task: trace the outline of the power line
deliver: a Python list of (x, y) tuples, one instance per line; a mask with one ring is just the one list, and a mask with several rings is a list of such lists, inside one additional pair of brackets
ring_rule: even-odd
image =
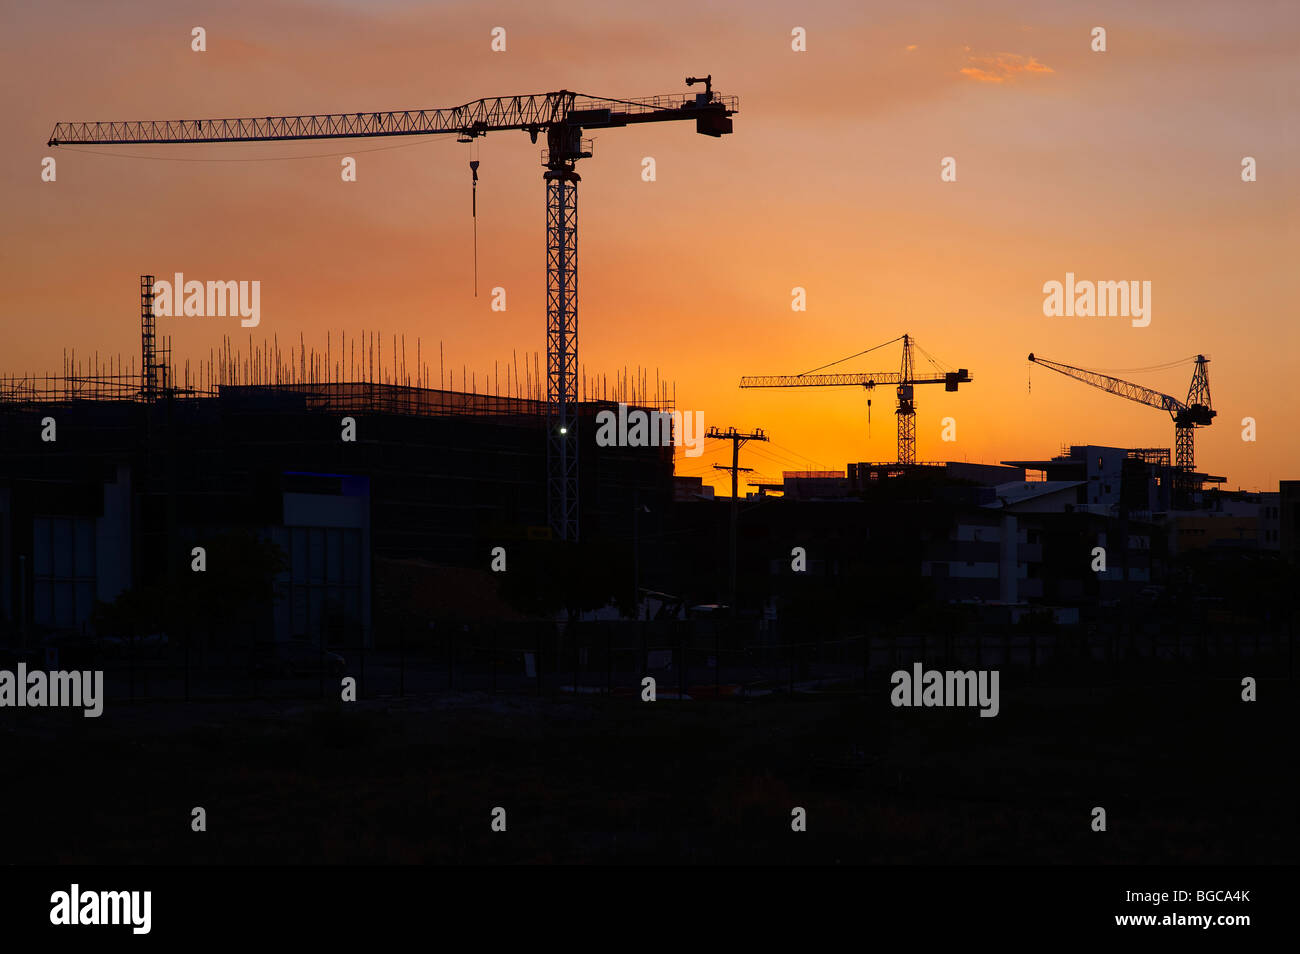
[(815, 464), (822, 469), (830, 469), (825, 467), (823, 462), (804, 455), (791, 448), (786, 447), (769, 439), (769, 443), (772, 448), (780, 449), (794, 456), (810, 463)]

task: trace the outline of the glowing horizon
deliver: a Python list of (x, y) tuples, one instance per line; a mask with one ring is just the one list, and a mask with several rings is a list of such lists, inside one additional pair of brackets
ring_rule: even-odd
[[(203, 357), (222, 336), (325, 344), (326, 333), (417, 337), (478, 374), (545, 347), (544, 210), (539, 148), (518, 132), (478, 139), (478, 298), (472, 288), (469, 151), (452, 137), (175, 146), (45, 147), (56, 121), (298, 114), (452, 106), (485, 96), (569, 89), (616, 98), (687, 92), (683, 77), (711, 73), (715, 90), (740, 97), (734, 135), (713, 140), (680, 123), (593, 132), (595, 155), (579, 164), (579, 361), (592, 374), (639, 366), (676, 383), (677, 407), (703, 413), (705, 426), (763, 427), (775, 444), (743, 449), (741, 463), (762, 474), (895, 459), (893, 389), (739, 390), (741, 375), (798, 373), (907, 333), (948, 366), (969, 368), (973, 381), (955, 393), (917, 388), (917, 459), (985, 462), (1052, 457), (1064, 443), (1172, 448), (1170, 417), (1027, 364), (1030, 351), (1183, 397), (1192, 364), (1142, 371), (1205, 353), (1217, 422), (1197, 432), (1197, 468), (1259, 491), (1300, 475), (1300, 445), (1291, 429), (1290, 364), (1298, 343), (1290, 281), (1297, 250), (1296, 9), (1256, 9), (1247, 25), (1229, 11), (1167, 3), (1139, 10), (1105, 3), (1080, 16), (1067, 5), (1005, 3), (975, 13), (954, 2), (910, 11), (846, 4), (724, 6), (670, 3), (652, 17), (595, 3), (572, 4), (562, 16), (516, 4), (234, 4), (217, 12), (198, 4), (137, 3), (108, 10), (57, 2), (17, 11), (5, 38), (5, 106), (14, 147), (4, 154), (7, 221), (0, 257), (9, 329), (0, 374), (58, 370), (64, 348), (138, 356), (138, 275), (261, 281), (261, 325), (250, 330), (229, 319), (159, 319), (178, 363)], [(1072, 274), (1091, 280), (1151, 282), (1151, 324), (1092, 317), (1045, 317), (1043, 284)], [(841, 370), (896, 371), (896, 346)], [(725, 486), (708, 450), (679, 469)], [(357, 182), (340, 182), (340, 156), (357, 159)], [(1106, 53), (1089, 49), (1094, 24), (1108, 29)], [(190, 51), (190, 29), (205, 27), (208, 51)], [(57, 182), (40, 181), (42, 157), (57, 159)], [(494, 26), (508, 29), (506, 53), (489, 49)], [(1258, 160), (1258, 182), (1241, 181), (1244, 156)], [(793, 27), (807, 29), (807, 52), (791, 50)], [(941, 181), (942, 158), (956, 158), (956, 182)], [(791, 311), (793, 288), (806, 288), (807, 312)], [(940, 441), (941, 421), (955, 418), (957, 441)], [(1257, 421), (1258, 441), (1241, 440), (1244, 417)], [(490, 310), (495, 287), (506, 289), (507, 310)], [(644, 157), (655, 158), (656, 181), (641, 179)]]

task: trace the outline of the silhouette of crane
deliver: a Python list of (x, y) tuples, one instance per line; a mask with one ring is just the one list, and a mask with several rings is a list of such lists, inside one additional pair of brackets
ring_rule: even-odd
[(710, 76), (685, 78), (687, 86), (704, 85), (704, 92), (630, 99), (589, 96), (569, 91), (481, 99), (453, 108), (226, 119), (57, 123), (47, 145), (90, 144), (98, 145), (255, 142), (455, 134), (464, 143), (491, 132), (511, 130), (527, 131), (534, 143), (542, 132), (547, 136), (542, 156), (547, 196), (547, 342), (548, 518), (553, 532), (561, 539), (577, 541), (579, 530), (577, 411), (577, 182), (576, 162), (592, 156), (592, 141), (582, 137), (584, 130), (616, 128), (648, 123), (694, 120), (697, 133), (717, 137), (733, 132), (731, 116), (739, 110), (736, 98), (713, 92)]
[(858, 386), (871, 391), (878, 385), (895, 385), (897, 400), (897, 448), (899, 464), (914, 464), (916, 448), (914, 386), (926, 384), (943, 384), (946, 391), (957, 391), (959, 383), (972, 383), (967, 369), (920, 375), (914, 373), (912, 351), (915, 341), (910, 335), (904, 334), (898, 338), (823, 366), (828, 367), (881, 348), (901, 340), (903, 344), (901, 365), (899, 372), (863, 372), (828, 374), (817, 374), (810, 372), (794, 375), (743, 376), (740, 382), (740, 388), (823, 387)]
[(1175, 465), (1179, 469), (1182, 483), (1186, 486), (1195, 470), (1194, 429), (1201, 426), (1209, 426), (1217, 414), (1212, 408), (1207, 369), (1209, 359), (1202, 355), (1197, 355), (1186, 401), (1130, 382), (1091, 370), (1079, 368), (1050, 360), (1030, 353), (1028, 360), (1105, 391), (1144, 405), (1167, 411), (1175, 422)]

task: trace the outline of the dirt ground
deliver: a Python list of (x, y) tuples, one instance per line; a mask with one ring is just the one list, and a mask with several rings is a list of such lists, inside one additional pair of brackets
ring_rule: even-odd
[[(894, 709), (883, 693), (686, 702), (446, 693), (350, 703), (149, 703), (108, 707), (100, 720), (83, 719), (79, 711), (11, 710), (0, 711), (6, 863), (862, 863), (1018, 863), (1241, 864), (1294, 862), (1297, 846), (1295, 741), (1275, 727), (1297, 724), (1293, 688), (1287, 682), (1260, 682), (1260, 702), (1242, 703), (1234, 680), (1198, 684), (1070, 689), (1003, 687), (1000, 716), (982, 720), (975, 709)], [(194, 806), (206, 809), (207, 831), (190, 830)], [(491, 831), (492, 809), (506, 808), (506, 832)], [(795, 807), (807, 810), (807, 832), (790, 830)], [(1092, 831), (1092, 809), (1106, 808), (1107, 831)]]

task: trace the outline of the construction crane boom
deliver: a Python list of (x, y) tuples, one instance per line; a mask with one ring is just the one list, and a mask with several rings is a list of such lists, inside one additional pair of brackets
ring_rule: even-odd
[(903, 349), (901, 368), (899, 372), (863, 372), (828, 374), (770, 375), (743, 376), (740, 381), (740, 388), (834, 387), (857, 386), (870, 390), (879, 385), (891, 385), (896, 386), (898, 434), (898, 464), (915, 464), (915, 407), (913, 397), (913, 386), (928, 384), (943, 384), (946, 391), (957, 391), (959, 384), (972, 382), (967, 369), (935, 374), (917, 374), (913, 373), (912, 350), (915, 341), (906, 333), (901, 338)]
[(1107, 392), (1141, 404), (1168, 412), (1175, 423), (1175, 464), (1182, 473), (1182, 480), (1185, 486), (1195, 470), (1194, 431), (1196, 427), (1210, 425), (1217, 414), (1212, 407), (1208, 378), (1208, 359), (1203, 355), (1196, 356), (1192, 380), (1186, 400), (1095, 371), (1064, 364), (1029, 353), (1028, 360)]
[(549, 93), (479, 99), (453, 108), (224, 119), (56, 123), (47, 145), (82, 144), (102, 145), (255, 142), (456, 134), (463, 143), (496, 131), (525, 130), (535, 144), (541, 132), (547, 135), (542, 157), (547, 195), (547, 498), (549, 526), (561, 540), (577, 540), (579, 531), (577, 402), (578, 394), (577, 331), (577, 161), (592, 156), (591, 140), (582, 138), (583, 131), (658, 122), (694, 120), (697, 133), (717, 137), (732, 133), (732, 115), (738, 111), (737, 98), (714, 93), (711, 76), (685, 78), (688, 86), (703, 85), (705, 92), (629, 99), (590, 96), (564, 90)]
[(1183, 402), (1172, 396), (1120, 379), (1097, 372), (1072, 366), (1037, 356), (1032, 353), (1027, 357), (1029, 361), (1051, 369), (1105, 391), (1148, 406), (1164, 410), (1175, 416), (1187, 407)]
[(520, 130), (530, 132), (535, 142), (538, 133), (563, 123), (586, 128), (611, 128), (649, 122), (695, 119), (703, 134), (719, 136), (732, 131), (726, 118), (737, 111), (737, 98), (713, 93), (701, 104), (698, 95), (684, 94), (625, 100), (590, 96), (563, 90), (549, 93), (479, 99), (458, 107), (412, 110), (215, 119), (143, 121), (57, 122), (47, 144), (135, 144), (252, 142), (442, 134), (453, 133), (472, 138), (496, 131)]

